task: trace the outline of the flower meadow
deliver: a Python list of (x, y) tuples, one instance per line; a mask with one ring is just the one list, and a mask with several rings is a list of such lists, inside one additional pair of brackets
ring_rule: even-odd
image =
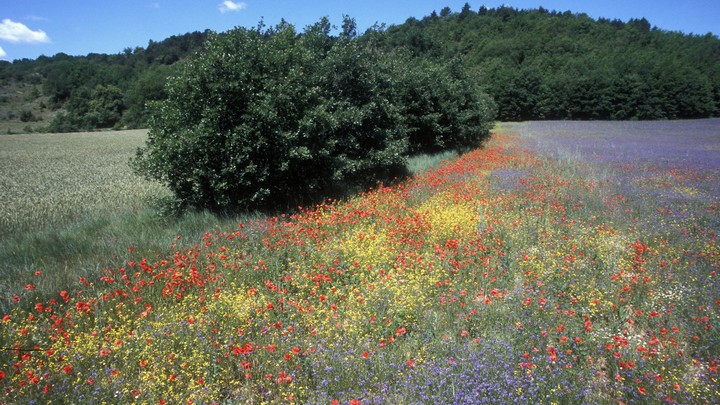
[(456, 157), (394, 186), (380, 186), (354, 197), (248, 223), (226, 231), (209, 232), (192, 248), (178, 242), (174, 254), (143, 257), (130, 246), (124, 266), (79, 279), (72, 289), (40, 294), (45, 274), (38, 268), (1, 320), (0, 385), (2, 403), (154, 403), (158, 404), (289, 403), (330, 404), (624, 403), (717, 403), (720, 399), (718, 371), (720, 359), (719, 196), (703, 185), (718, 183), (718, 167), (700, 169), (677, 161), (658, 166), (646, 162), (561, 159), (528, 141), (519, 127), (504, 127), (480, 149)]

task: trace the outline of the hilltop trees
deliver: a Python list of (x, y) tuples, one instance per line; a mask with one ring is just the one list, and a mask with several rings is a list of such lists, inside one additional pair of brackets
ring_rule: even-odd
[[(127, 48), (121, 53), (112, 55), (102, 54), (89, 54), (85, 56), (72, 56), (62, 53), (49, 57), (41, 56), (35, 60), (16, 60), (11, 63), (0, 60), (0, 84), (19, 92), (32, 87), (21, 99), (26, 100), (24, 105), (5, 106), (2, 110), (27, 111), (39, 119), (51, 119), (50, 123), (43, 129), (52, 132), (63, 132), (104, 128), (145, 128), (148, 112), (145, 108), (146, 102), (166, 97), (163, 88), (168, 77), (173, 74), (175, 64), (201, 49), (209, 30), (170, 37), (160, 42), (150, 40), (147, 48)], [(99, 109), (97, 104), (93, 109), (88, 105), (92, 93), (97, 90), (105, 91), (109, 88), (113, 89), (115, 101), (121, 101), (108, 110), (108, 104)], [(34, 130), (42, 130), (37, 125)]]
[[(146, 147), (138, 151), (134, 167), (146, 176), (164, 181), (185, 205), (214, 210), (231, 210), (241, 208), (271, 207), (316, 198), (336, 189), (367, 185), (400, 172), (421, 127), (427, 144), (436, 147), (460, 147), (474, 145), (485, 136), (492, 118), (492, 109), (480, 104), (487, 100), (465, 91), (459, 71), (455, 74), (439, 65), (425, 71), (418, 67), (405, 77), (394, 58), (354, 39), (354, 22), (346, 18), (341, 36), (330, 36), (331, 25), (325, 18), (298, 35), (293, 26), (284, 22), (268, 30), (239, 28), (220, 35), (211, 35), (202, 55), (187, 62), (167, 86), (168, 98), (155, 106)], [(416, 95), (408, 92), (415, 84), (436, 75), (443, 80), (433, 88), (423, 88)], [(439, 90), (432, 102), (421, 99), (433, 90)], [(416, 112), (413, 103), (429, 103)]]
[[(445, 66), (459, 61), (473, 87), (480, 87), (496, 101), (499, 120), (562, 119), (672, 119), (720, 116), (720, 40), (713, 34), (698, 36), (660, 30), (643, 17), (626, 22), (601, 18), (596, 20), (583, 13), (561, 12), (544, 9), (520, 10), (507, 6), (475, 9), (467, 2), (456, 12), (446, 7), (421, 19), (411, 17), (403, 24), (387, 28), (375, 26), (359, 36), (357, 24), (347, 18), (338, 29), (338, 37), (356, 40), (375, 50), (411, 55), (413, 59), (401, 76), (412, 77), (414, 65), (430, 63)], [(125, 128), (146, 127), (149, 114), (147, 102), (165, 99), (164, 83), (181, 62), (202, 49), (211, 32), (205, 31), (170, 37), (162, 41), (149, 41), (147, 48), (128, 48), (116, 55), (90, 54), (86, 56), (58, 55), (8, 63), (0, 61), (0, 82), (21, 90), (28, 83), (44, 93), (25, 94), (26, 104), (2, 107), (2, 116), (17, 118), (20, 111), (27, 111), (39, 119), (54, 119), (46, 129), (68, 131), (108, 125), (108, 121), (89, 119), (87, 102), (95, 86), (116, 86), (123, 94), (122, 118), (112, 126)], [(422, 84), (427, 91), (435, 84)]]
[(407, 49), (416, 56), (436, 60), (460, 58), (469, 72), (480, 72), (477, 83), (494, 98), (498, 107), (498, 120), (561, 119), (672, 119), (720, 116), (720, 40), (714, 35), (692, 36), (653, 28), (645, 18), (632, 19), (626, 23), (618, 20), (593, 19), (585, 14), (551, 11), (542, 8), (535, 10), (520, 10), (505, 6), (494, 9), (481, 7), (476, 14), (466, 3), (459, 13), (454, 13), (447, 7), (422, 19), (408, 19), (404, 24), (390, 27), (380, 35), (374, 35), (374, 41), (386, 49)]

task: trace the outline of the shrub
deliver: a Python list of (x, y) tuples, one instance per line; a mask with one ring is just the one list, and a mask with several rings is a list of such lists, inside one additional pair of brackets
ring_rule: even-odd
[(20, 114), (20, 120), (23, 122), (29, 122), (34, 121), (37, 119), (36, 118), (32, 112), (33, 111), (27, 110), (22, 110)]
[(139, 150), (133, 165), (139, 173), (166, 183), (184, 204), (214, 210), (230, 210), (284, 205), (313, 198), (335, 187), (364, 185), (379, 174), (390, 174), (405, 161), (407, 142), (399, 109), (391, 101), (392, 79), (379, 60), (380, 56), (360, 46), (350, 38), (334, 38), (329, 35), (330, 24), (322, 19), (299, 36), (292, 25), (284, 23), (265, 31), (240, 28), (209, 38), (204, 53), (186, 62), (178, 75), (170, 79), (167, 87), (168, 99), (155, 104), (150, 121), (147, 145)]
[(238, 28), (225, 33), (210, 35), (202, 53), (184, 63), (178, 74), (168, 80), (166, 99), (153, 104), (149, 125), (148, 142), (138, 152), (132, 164), (139, 173), (166, 183), (183, 205), (216, 211), (264, 208), (285, 208), (340, 192), (351, 191), (403, 173), (408, 153), (475, 147), (487, 135), (494, 116), (494, 104), (467, 80), (466, 73), (457, 62), (444, 64), (414, 60), (401, 52), (389, 54), (375, 50), (371, 44), (355, 39), (354, 21), (346, 17), (341, 36), (330, 36), (331, 26), (326, 18), (310, 26), (301, 34), (285, 22), (267, 30)]
[(461, 150), (477, 147), (489, 134), (497, 109), (493, 100), (477, 87), (478, 80), (471, 80), (459, 61), (440, 62), (417, 58), (411, 58), (403, 52), (398, 52), (393, 58), (399, 79), (396, 95), (406, 121), (411, 153), (432, 153), (444, 150)]
[(98, 85), (92, 90), (88, 106), (88, 111), (84, 118), (87, 127), (92, 128), (106, 128), (113, 127), (120, 119), (124, 108), (123, 103), (123, 95), (122, 90), (115, 86), (111, 85)]

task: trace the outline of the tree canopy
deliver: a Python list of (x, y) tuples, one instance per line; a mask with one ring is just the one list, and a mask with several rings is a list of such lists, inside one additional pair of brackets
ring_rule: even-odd
[(417, 62), (406, 51), (381, 52), (354, 36), (355, 21), (346, 16), (341, 34), (333, 37), (329, 20), (323, 19), (299, 33), (286, 21), (269, 29), (235, 29), (223, 34), (211, 34), (202, 53), (186, 61), (167, 85), (167, 99), (154, 105), (147, 145), (139, 151), (133, 166), (142, 174), (166, 183), (184, 205), (218, 211), (273, 207), (316, 199), (338, 191), (367, 186), (401, 173), (409, 153), (431, 150), (459, 149), (477, 146), (487, 136), (494, 119), (494, 104), (468, 79), (460, 63)]
[(373, 40), (386, 49), (405, 48), (418, 57), (446, 60), (461, 57), (469, 72), (478, 72), (479, 85), (493, 97), (498, 106), (498, 120), (560, 119), (672, 119), (720, 116), (720, 40), (712, 34), (698, 36), (665, 31), (652, 26), (644, 17), (626, 22), (604, 19), (595, 20), (582, 13), (560, 12), (543, 9), (521, 10), (506, 6), (493, 9), (482, 7), (475, 13), (467, 3), (459, 13), (454, 13), (447, 7), (420, 20), (411, 18), (403, 24), (390, 27), (380, 35), (375, 34)]

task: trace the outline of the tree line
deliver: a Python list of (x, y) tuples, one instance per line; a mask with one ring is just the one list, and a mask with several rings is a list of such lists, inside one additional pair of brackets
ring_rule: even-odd
[[(521, 10), (509, 7), (473, 9), (467, 2), (461, 10), (453, 11), (448, 7), (419, 19), (409, 18), (405, 23), (388, 27), (375, 25), (357, 38), (383, 51), (402, 49), (421, 61), (458, 60), (473, 80), (498, 104), (498, 120), (565, 119), (675, 119), (720, 116), (720, 41), (714, 34), (690, 35), (658, 29), (643, 18), (624, 21), (601, 18), (596, 20), (582, 13), (561, 12), (544, 9)], [(178, 62), (201, 50), (211, 31), (206, 30), (149, 42), (146, 48), (127, 49), (116, 55), (94, 54), (83, 56), (58, 55), (0, 63), (0, 83), (24, 82), (38, 86), (27, 98), (45, 97), (54, 116), (45, 129), (54, 132), (108, 128), (135, 128), (148, 126), (148, 102), (166, 99), (165, 82), (177, 72)], [(34, 119), (31, 111), (22, 111), (21, 119)]]
[[(85, 56), (72, 56), (62, 53), (50, 57), (42, 56), (34, 60), (28, 59), (16, 60), (12, 62), (0, 61), (0, 85), (11, 87), (31, 86), (32, 92), (25, 97), (27, 101), (43, 98), (42, 106), (54, 112), (52, 119), (44, 129), (48, 132), (66, 132), (104, 128), (143, 128), (147, 126), (148, 112), (146, 108), (148, 102), (165, 99), (166, 95), (164, 88), (167, 78), (175, 74), (177, 62), (186, 58), (201, 49), (210, 30), (169, 37), (162, 41), (149, 41), (148, 47), (127, 48), (121, 53), (113, 55), (101, 54), (89, 54)], [(39, 114), (24, 106), (18, 106), (28, 116)]]
[(653, 26), (644, 18), (632, 19), (627, 22), (602, 18), (595, 20), (583, 13), (559, 12), (545, 9), (521, 10), (505, 6), (493, 9), (482, 7), (473, 11), (468, 3), (457, 13), (447, 8), (420, 19), (410, 18), (403, 24), (390, 27), (374, 37), (386, 49), (406, 48), (419, 57), (434, 59), (462, 58), (465, 67), (477, 76), (481, 86), (498, 103), (498, 120), (590, 119), (629, 120), (700, 118), (720, 115), (720, 40), (711, 33), (699, 36), (666, 31)]

